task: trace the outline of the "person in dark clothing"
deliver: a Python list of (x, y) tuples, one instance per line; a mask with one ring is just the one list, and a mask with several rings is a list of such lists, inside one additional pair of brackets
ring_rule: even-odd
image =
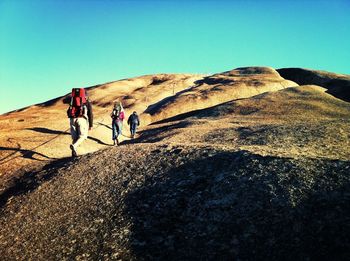
[(136, 130), (137, 128), (140, 124), (139, 118), (135, 110), (129, 117), (127, 122), (130, 127), (131, 138), (134, 138), (136, 133)]

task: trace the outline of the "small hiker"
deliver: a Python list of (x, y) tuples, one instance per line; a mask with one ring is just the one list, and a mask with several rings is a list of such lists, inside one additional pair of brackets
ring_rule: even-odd
[(111, 114), (112, 122), (112, 135), (113, 145), (119, 145), (119, 143), (118, 136), (122, 134), (122, 130), (123, 122), (125, 116), (123, 107), (121, 102), (116, 102), (114, 106), (113, 110)]
[(140, 124), (139, 118), (135, 110), (129, 117), (127, 122), (130, 127), (131, 138), (134, 138), (136, 133), (136, 130), (137, 128)]
[(92, 107), (90, 102), (87, 96), (86, 90), (83, 88), (73, 88), (72, 92), (70, 105), (67, 111), (67, 114), (70, 119), (70, 130), (72, 138), (72, 143), (70, 146), (72, 153), (72, 157), (77, 157), (77, 149), (80, 144), (88, 137), (88, 132), (93, 126), (93, 116)]

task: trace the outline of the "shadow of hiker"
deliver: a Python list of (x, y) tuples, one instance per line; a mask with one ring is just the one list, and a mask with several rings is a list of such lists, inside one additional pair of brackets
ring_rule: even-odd
[[(350, 217), (350, 182), (348, 172), (350, 162), (329, 160), (295, 159), (259, 156), (243, 151), (238, 152), (222, 152), (210, 157), (202, 155), (195, 160), (173, 167), (174, 158), (164, 159), (164, 166), (168, 167), (147, 175), (143, 186), (135, 189), (128, 194), (125, 201), (125, 214), (132, 223), (129, 239), (133, 255), (136, 259), (155, 260), (283, 260), (344, 260), (350, 256), (349, 244), (350, 240), (350, 225), (348, 221)], [(182, 161), (191, 157), (187, 155), (181, 155), (181, 150), (178, 154)], [(310, 179), (315, 183), (310, 186)]]
[(94, 137), (88, 136), (88, 139), (92, 140), (99, 144), (104, 145), (110, 146), (111, 145), (104, 142), (99, 139)]
[(97, 122), (98, 125), (103, 126), (111, 130), (112, 130), (112, 127), (108, 125), (101, 122)]
[(37, 132), (48, 134), (52, 134), (59, 135), (63, 134), (66, 135), (70, 135), (70, 133), (66, 131), (62, 131), (54, 130), (46, 128), (40, 127), (34, 127), (32, 128), (26, 128), (26, 130), (31, 130)]
[[(30, 130), (38, 132), (47, 134), (62, 135), (71, 135), (70, 133), (66, 131), (62, 131), (54, 130), (46, 128), (40, 127), (36, 127), (32, 128), (27, 128), (27, 130)], [(88, 139), (92, 140), (102, 145), (110, 145), (106, 143), (97, 138), (89, 136), (88, 136), (87, 140)]]
[[(9, 198), (20, 195), (24, 194), (37, 188), (42, 182), (50, 180), (53, 177), (58, 173), (58, 168), (64, 167), (64, 165), (73, 160), (70, 158), (64, 158), (58, 160), (52, 161), (48, 164), (43, 167), (40, 171), (29, 172), (25, 174), (19, 178), (14, 179), (11, 186), (4, 190), (0, 195), (0, 209), (5, 205)], [(47, 172), (44, 170), (49, 170), (55, 167), (55, 171), (51, 171)]]
[[(33, 150), (17, 148), (5, 147), (0, 147), (0, 150), (9, 151), (13, 151), (15, 152), (1, 159), (0, 160), (0, 165), (5, 163), (13, 159), (13, 157), (11, 158), (14, 154), (18, 152), (21, 153), (21, 156), (16, 156), (15, 158), (23, 156), (21, 157), (25, 158), (40, 161), (46, 161), (33, 157), (36, 155), (47, 159), (48, 160), (55, 159), (38, 152), (33, 151)], [(10, 159), (7, 158), (11, 157), (10, 158)]]

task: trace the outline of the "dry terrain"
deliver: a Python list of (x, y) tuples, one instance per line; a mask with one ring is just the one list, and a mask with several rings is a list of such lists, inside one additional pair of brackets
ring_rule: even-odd
[[(350, 260), (350, 105), (348, 99), (350, 76), (302, 69), (275, 69), (264, 67), (246, 67), (212, 75), (166, 74), (145, 76), (108, 83), (87, 88), (94, 106), (95, 126), (79, 152), (81, 156), (71, 160), (68, 146), (70, 139), (66, 114), (68, 95), (0, 116), (1, 135), (0, 140), (0, 255), (3, 260), (275, 260)], [(131, 141), (125, 124), (122, 145), (112, 148), (109, 112), (115, 100), (122, 100), (128, 116), (134, 109), (140, 113), (142, 124), (137, 138)]]

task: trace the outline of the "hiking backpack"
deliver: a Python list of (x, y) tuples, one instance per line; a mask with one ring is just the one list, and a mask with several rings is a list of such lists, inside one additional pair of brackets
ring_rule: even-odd
[(80, 117), (84, 115), (84, 105), (85, 107), (87, 101), (86, 98), (86, 93), (84, 88), (73, 88), (72, 91), (71, 96), (71, 100), (70, 105), (67, 111), (67, 114), (69, 118), (73, 118)]

